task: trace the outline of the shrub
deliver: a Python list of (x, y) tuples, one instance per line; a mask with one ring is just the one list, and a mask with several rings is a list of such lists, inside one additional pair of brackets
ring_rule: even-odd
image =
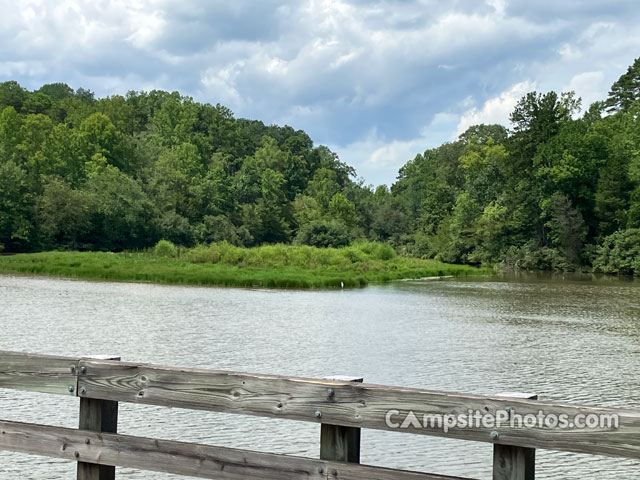
[(317, 220), (304, 225), (300, 228), (295, 239), (295, 244), (300, 245), (307, 245), (319, 247), (341, 247), (349, 245), (352, 239), (348, 228), (341, 222), (334, 220)]
[(622, 231), (618, 231), (604, 239), (601, 246), (597, 248), (596, 257), (593, 263), (594, 270), (598, 272), (623, 274), (640, 276), (640, 229), (635, 228)]
[(378, 244), (376, 254), (375, 252), (375, 257), (380, 260), (390, 260), (396, 257), (396, 252), (393, 247), (387, 244)]
[(574, 268), (566, 259), (564, 255), (558, 250), (554, 248), (536, 246), (534, 243), (530, 242), (520, 247), (512, 246), (506, 253), (502, 265), (511, 267), (515, 269), (530, 270), (547, 270), (570, 271)]
[(248, 231), (239, 231), (229, 219), (224, 215), (220, 215), (214, 216), (208, 215), (203, 218), (203, 222), (197, 226), (196, 231), (197, 238), (200, 243), (207, 244), (225, 241), (236, 246), (244, 246)]
[(158, 242), (154, 248), (154, 255), (158, 257), (168, 257), (175, 258), (178, 254), (178, 250), (176, 246), (171, 242), (163, 239)]

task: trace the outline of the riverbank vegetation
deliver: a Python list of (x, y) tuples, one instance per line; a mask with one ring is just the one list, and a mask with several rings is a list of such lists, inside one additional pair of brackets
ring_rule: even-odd
[(176, 92), (135, 92), (98, 99), (89, 91), (53, 83), (29, 92), (15, 82), (0, 83), (0, 248), (7, 252), (34, 252), (50, 250), (108, 251), (145, 250), (163, 238), (185, 249), (220, 241), (239, 247), (286, 244), (344, 248), (356, 241), (386, 242), (402, 254), (460, 264), (503, 264), (526, 269), (593, 269), (597, 271), (640, 275), (638, 240), (640, 232), (640, 58), (612, 86), (608, 98), (582, 109), (574, 93), (529, 93), (519, 101), (511, 115), (511, 129), (498, 125), (473, 125), (455, 141), (422, 152), (402, 167), (392, 187), (366, 185), (351, 167), (325, 146), (316, 146), (304, 131), (237, 118), (224, 106), (199, 103)]
[(323, 248), (307, 246), (274, 245), (251, 248), (237, 247), (225, 242), (187, 249), (179, 247), (163, 239), (153, 248), (143, 252), (48, 252), (0, 256), (0, 272), (38, 274), (89, 279), (200, 285), (295, 288), (323, 288), (358, 287), (409, 278), (487, 274), (490, 270), (461, 265), (451, 265), (429, 260), (398, 256), (393, 248), (384, 244), (365, 242), (342, 248)]

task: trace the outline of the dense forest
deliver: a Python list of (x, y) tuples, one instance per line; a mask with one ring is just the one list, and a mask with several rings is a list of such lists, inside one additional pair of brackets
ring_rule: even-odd
[(238, 246), (290, 243), (324, 246), (344, 246), (359, 238), (391, 243), (401, 253), (457, 263), (496, 263), (534, 269), (592, 268), (599, 272), (640, 273), (640, 58), (612, 86), (608, 98), (581, 111), (581, 101), (572, 93), (529, 93), (519, 101), (511, 115), (511, 129), (498, 125), (471, 126), (458, 140), (421, 153), (402, 167), (392, 188), (367, 186), (331, 149), (315, 145), (305, 132), (288, 127), (268, 126), (257, 120), (236, 119), (225, 106), (199, 103), (174, 91), (133, 92), (97, 99), (91, 91), (56, 82), (31, 92), (12, 81), (0, 83), (0, 251), (25, 252), (58, 249), (117, 251), (148, 248), (163, 239), (185, 246), (223, 241)]

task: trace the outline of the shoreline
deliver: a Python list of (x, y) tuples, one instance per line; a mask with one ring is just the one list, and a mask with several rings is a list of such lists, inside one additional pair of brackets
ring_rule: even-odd
[(384, 284), (395, 281), (419, 280), (427, 277), (434, 278), (483, 275), (489, 273), (491, 269), (441, 263), (436, 261), (397, 256), (391, 259), (383, 260), (369, 258), (351, 263), (316, 265), (307, 268), (294, 264), (275, 265), (266, 261), (261, 265), (233, 265), (221, 262), (190, 261), (184, 258), (157, 257), (148, 253), (74, 252), (43, 252), (39, 253), (18, 254), (0, 257), (0, 273), (94, 281), (109, 281), (133, 283), (251, 288), (320, 289), (362, 288), (368, 285)]

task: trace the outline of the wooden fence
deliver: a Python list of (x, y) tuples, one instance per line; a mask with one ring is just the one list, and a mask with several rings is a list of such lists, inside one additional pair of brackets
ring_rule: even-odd
[[(486, 396), (367, 384), (358, 379), (335, 378), (321, 379), (287, 377), (121, 362), (114, 358), (72, 358), (0, 351), (0, 388), (23, 390), (80, 397), (79, 429), (73, 429), (0, 420), (0, 449), (78, 461), (78, 480), (108, 480), (114, 478), (116, 466), (222, 480), (253, 479), (397, 480), (460, 479), (455, 477), (360, 465), (360, 430), (364, 428), (446, 437), (494, 444), (493, 479), (528, 480), (534, 478), (536, 448), (640, 459), (640, 409), (603, 408), (545, 403), (520, 395)], [(321, 423), (320, 458), (315, 459), (130, 436), (117, 434), (118, 402), (125, 402), (250, 415)], [(540, 412), (558, 418), (615, 418), (616, 425), (595, 425), (586, 429), (572, 424), (562, 428), (544, 425), (502, 424), (498, 426), (475, 424), (454, 426), (447, 431), (437, 424), (411, 421), (407, 428), (397, 428), (403, 418), (416, 420), (454, 415), (467, 416), (471, 410), (496, 415), (538, 416)]]

